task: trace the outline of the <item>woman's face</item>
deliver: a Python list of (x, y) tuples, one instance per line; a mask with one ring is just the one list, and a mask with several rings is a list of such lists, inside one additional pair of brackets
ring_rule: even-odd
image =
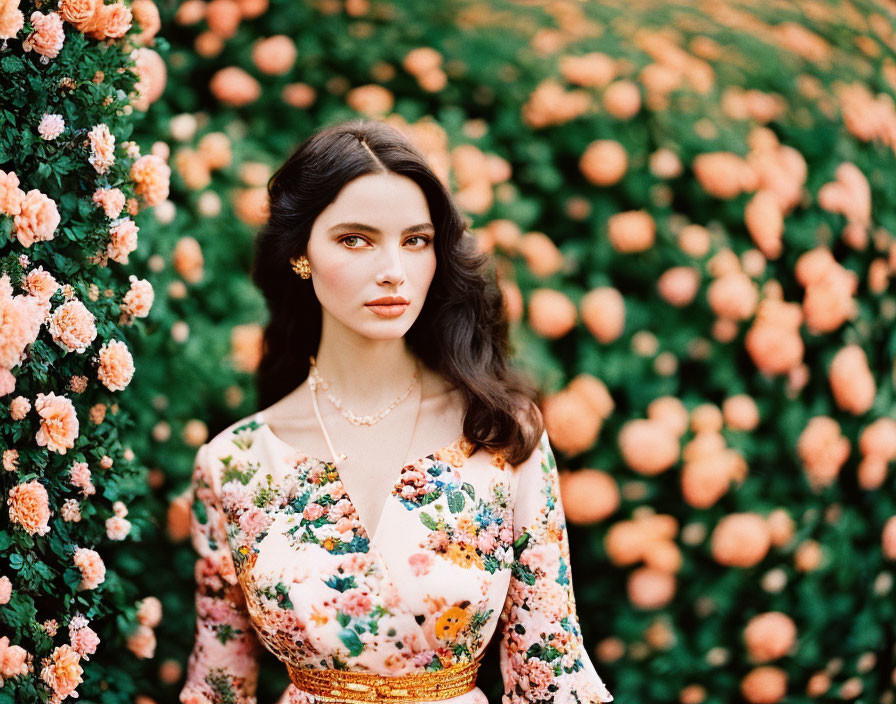
[[(366, 174), (346, 184), (335, 200), (320, 213), (312, 227), (306, 253), (311, 269), (311, 281), (326, 318), (328, 314), (353, 331), (372, 339), (385, 339), (403, 336), (419, 315), (436, 269), (435, 232), (423, 190), (410, 178), (392, 173)], [(381, 304), (376, 302), (385, 298), (402, 298), (404, 303)]]

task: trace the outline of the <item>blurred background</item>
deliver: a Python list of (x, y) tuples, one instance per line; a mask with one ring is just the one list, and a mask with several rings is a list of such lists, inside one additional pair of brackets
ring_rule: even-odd
[[(140, 218), (140, 240), (129, 271), (152, 282), (156, 302), (132, 348), (138, 373), (119, 401), (134, 417), (127, 437), (135, 455), (149, 467), (151, 516), (130, 570), (164, 605), (154, 658), (107, 652), (101, 666), (86, 665), (84, 701), (176, 703), (193, 637), (193, 551), (189, 541), (189, 478), (196, 448), (228, 424), (257, 410), (252, 373), (258, 363), (265, 310), (248, 277), (254, 233), (267, 217), (266, 180), (300, 142), (320, 126), (362, 115), (386, 121), (410, 136), (454, 194), (483, 250), (492, 252), (505, 298), (516, 360), (548, 394), (543, 411), (559, 464), (571, 546), (574, 585), (584, 638), (598, 671), (620, 704), (859, 701), (892, 704), (896, 698), (896, 600), (892, 591), (896, 553), (896, 368), (896, 176), (896, 3), (851, 0), (733, 2), (378, 0), (133, 0), (134, 13), (158, 29), (136, 53), (141, 101), (131, 140), (168, 161), (172, 171), (169, 197)], [(289, 682), (284, 667), (265, 651), (257, 701), (274, 704)], [(492, 703), (502, 696), (494, 648), (478, 679)]]

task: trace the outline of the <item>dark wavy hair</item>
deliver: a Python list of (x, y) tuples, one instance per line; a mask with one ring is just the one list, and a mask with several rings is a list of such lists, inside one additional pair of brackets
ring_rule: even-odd
[(443, 184), (428, 165), (423, 154), (398, 130), (380, 121), (361, 118), (322, 128), (305, 140), (268, 181), (270, 217), (256, 236), (251, 277), (265, 297), (270, 315), (263, 337), (263, 351), (256, 378), (260, 408), (268, 407), (302, 383), (309, 375), (309, 355), (317, 354), (321, 333), (322, 310), (311, 283), (295, 274), (289, 260), (305, 253), (314, 221), (348, 183), (365, 174), (392, 172), (412, 179), (424, 192), (435, 230), (436, 271), (421, 312), (405, 336), (409, 348), (425, 364), (462, 390), (466, 404), (463, 432), (469, 443), (502, 453), (511, 466), (519, 464), (536, 448), (543, 430), (543, 420), (538, 406), (542, 398), (532, 382), (510, 366), (506, 317), (490, 256), (477, 250), (474, 237), (466, 231), (466, 222)]

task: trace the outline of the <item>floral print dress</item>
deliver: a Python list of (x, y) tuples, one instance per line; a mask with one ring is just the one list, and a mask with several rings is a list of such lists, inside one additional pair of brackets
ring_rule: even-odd
[[(475, 452), (464, 438), (399, 469), (372, 538), (364, 528), (333, 463), (305, 455), (275, 436), (259, 412), (230, 426), (199, 448), (194, 465), (191, 537), (196, 552), (196, 631), (180, 701), (184, 704), (255, 704), (261, 646), (294, 668), (338, 668), (390, 676), (442, 669), (480, 656), (494, 634), (500, 639), (500, 667), (504, 685), (502, 704), (593, 704), (614, 700), (592, 664), (581, 637), (572, 585), (566, 526), (558, 488), (557, 468), (546, 431), (531, 456), (515, 469), (484, 447)], [(280, 704), (315, 704), (319, 698), (290, 684)], [(455, 704), (488, 704), (483, 692), (478, 688), (446, 701)]]

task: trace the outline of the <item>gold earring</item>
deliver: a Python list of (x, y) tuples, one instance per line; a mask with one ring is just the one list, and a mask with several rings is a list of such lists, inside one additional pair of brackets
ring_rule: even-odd
[(298, 259), (294, 258), (290, 258), (290, 262), (293, 266), (293, 270), (303, 279), (308, 279), (311, 275), (310, 263), (304, 255), (301, 255)]

